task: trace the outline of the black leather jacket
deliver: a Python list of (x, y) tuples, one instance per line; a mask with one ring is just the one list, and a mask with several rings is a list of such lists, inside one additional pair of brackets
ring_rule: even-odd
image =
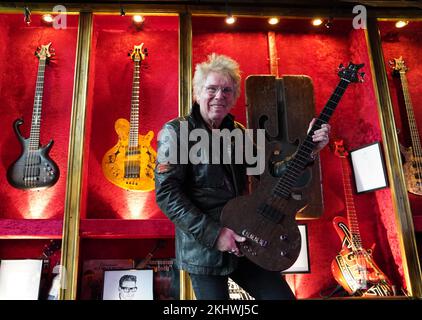
[[(219, 221), (222, 207), (231, 199), (243, 193), (247, 185), (246, 166), (242, 164), (214, 164), (206, 163), (192, 164), (190, 161), (186, 164), (175, 164), (168, 160), (169, 154), (176, 145), (179, 150), (181, 144), (186, 143), (189, 151), (198, 141), (189, 142), (184, 141), (179, 129), (183, 126), (190, 132), (197, 128), (206, 129), (211, 143), (211, 132), (203, 121), (199, 111), (199, 105), (194, 104), (191, 112), (188, 116), (175, 119), (165, 124), (159, 138), (155, 183), (156, 200), (159, 207), (176, 226), (176, 263), (179, 268), (195, 274), (224, 275), (231, 273), (235, 269), (238, 257), (219, 251), (215, 248), (216, 240), (222, 227)], [(244, 130), (243, 126), (233, 120), (233, 116), (227, 115), (221, 124), (221, 129), (226, 128), (230, 130), (237, 128)], [(233, 141), (229, 152), (235, 152)], [(233, 153), (231, 158), (233, 162), (235, 158)]]

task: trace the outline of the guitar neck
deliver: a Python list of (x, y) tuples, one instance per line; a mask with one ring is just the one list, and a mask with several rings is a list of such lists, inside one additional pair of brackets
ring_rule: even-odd
[(40, 131), (41, 117), (42, 105), (44, 82), (44, 76), (46, 63), (46, 59), (40, 59), (39, 62), (37, 76), (35, 91), (33, 110), (32, 117), (31, 127), (29, 141), (29, 150), (36, 150), (39, 148), (40, 140)]
[(140, 65), (141, 65), (139, 61), (134, 61), (134, 69), (132, 87), (131, 109), (130, 124), (129, 147), (132, 148), (137, 148), (139, 143), (138, 139), (139, 125), (139, 104), (140, 82)]
[(411, 100), (409, 92), (408, 87), (407, 79), (404, 70), (400, 70), (400, 77), (406, 109), (408, 120), (411, 136), (413, 150), (415, 157), (422, 157), (422, 151), (421, 144), (417, 127), (414, 114)]
[(312, 136), (316, 130), (320, 129), (322, 125), (328, 123), (347, 87), (350, 81), (343, 79), (342, 78), (328, 101), (319, 116), (316, 120), (303, 142), (298, 149), (294, 156), (289, 162), (286, 170), (281, 180), (280, 178), (273, 192), (277, 195), (286, 198), (290, 196), (291, 189), (295, 184), (308, 163), (312, 152), (316, 144), (312, 140)]
[(351, 242), (354, 249), (361, 249), (362, 245), (359, 228), (354, 202), (353, 191), (352, 193), (351, 175), (348, 158), (342, 156), (341, 161), (342, 161), (343, 181), (346, 208), (347, 216), (348, 223), (351, 235)]

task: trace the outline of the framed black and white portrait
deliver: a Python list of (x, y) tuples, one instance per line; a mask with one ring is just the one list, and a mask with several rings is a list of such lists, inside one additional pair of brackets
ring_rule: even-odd
[(21, 260), (1, 260), (0, 265), (0, 300), (37, 300), (39, 296), (40, 284), (43, 260), (39, 259), (23, 259)]
[(153, 270), (145, 270), (129, 269), (127, 270), (110, 270), (104, 272), (103, 300), (153, 300)]
[(384, 188), (388, 186), (386, 171), (380, 143), (378, 141), (350, 151), (350, 156), (352, 164), (357, 194), (376, 190)]

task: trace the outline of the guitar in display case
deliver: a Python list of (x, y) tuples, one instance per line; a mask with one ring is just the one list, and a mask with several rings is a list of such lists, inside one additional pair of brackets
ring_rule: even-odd
[(404, 173), (408, 192), (417, 195), (422, 195), (422, 149), (418, 130), (414, 114), (406, 76), (406, 72), (408, 69), (402, 57), (391, 60), (390, 64), (393, 69), (393, 76), (397, 76), (400, 77), (401, 84), (405, 103), (411, 137), (412, 147), (407, 148), (400, 144), (400, 149), (405, 158), (405, 163), (403, 166)]
[(373, 296), (394, 296), (393, 288), (388, 278), (375, 263), (372, 255), (374, 249), (363, 249), (352, 191), (350, 164), (347, 157), (348, 153), (345, 149), (342, 140), (335, 142), (335, 155), (341, 158), (343, 173), (343, 181), (347, 219), (339, 215), (333, 219), (333, 225), (342, 243), (342, 249), (332, 262), (331, 267), (332, 273), (336, 281), (351, 295), (364, 296), (368, 297)]
[(302, 175), (309, 163), (315, 144), (312, 140), (313, 133), (328, 122), (350, 82), (358, 82), (363, 73), (357, 73), (364, 65), (351, 63), (346, 67), (340, 65), (339, 75), (341, 79), (330, 98), (304, 140), (290, 160), (283, 163), (281, 177), (274, 177), (270, 175), (266, 178), (261, 180), (258, 187), (249, 195), (237, 197), (229, 201), (223, 209), (221, 216), (222, 225), (231, 229), (240, 235), (245, 237), (246, 241), (239, 243), (240, 251), (251, 261), (265, 269), (273, 271), (282, 271), (291, 267), (298, 258), (301, 248), (301, 237), (296, 218), (296, 213), (308, 205), (309, 201), (299, 190), (307, 184), (300, 185)]
[(24, 138), (21, 133), (19, 127), (25, 122), (20, 118), (14, 121), (13, 128), (22, 148), (22, 152), (18, 159), (8, 168), (7, 175), (8, 182), (14, 187), (20, 189), (41, 189), (53, 186), (59, 178), (59, 169), (55, 162), (48, 156), (54, 140), (50, 140), (48, 144), (44, 146), (40, 146), (40, 128), (45, 69), (49, 61), (54, 54), (52, 48), (50, 51), (51, 42), (46, 45), (42, 45), (35, 51), (35, 55), (38, 57), (39, 61), (34, 101), (30, 134), (29, 138)]
[(134, 46), (133, 52), (129, 54), (134, 63), (134, 70), (133, 77), (131, 107), (130, 122), (123, 118), (119, 119), (115, 122), (115, 130), (118, 136), (118, 141), (116, 145), (106, 152), (102, 160), (102, 167), (104, 175), (110, 182), (119, 187), (127, 190), (136, 191), (152, 191), (155, 187), (154, 173), (156, 157), (156, 152), (150, 145), (155, 133), (151, 130), (145, 135), (139, 135), (139, 117), (140, 73), (141, 63), (145, 58), (147, 54), (146, 49), (143, 49), (143, 43), (138, 46)]

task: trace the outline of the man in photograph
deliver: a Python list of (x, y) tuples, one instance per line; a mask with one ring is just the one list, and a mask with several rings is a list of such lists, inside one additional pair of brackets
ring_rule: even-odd
[(137, 291), (137, 286), (136, 281), (137, 283), (137, 277), (134, 275), (124, 275), (120, 278), (119, 283), (119, 289), (118, 287), (119, 295), (119, 300), (133, 300)]

